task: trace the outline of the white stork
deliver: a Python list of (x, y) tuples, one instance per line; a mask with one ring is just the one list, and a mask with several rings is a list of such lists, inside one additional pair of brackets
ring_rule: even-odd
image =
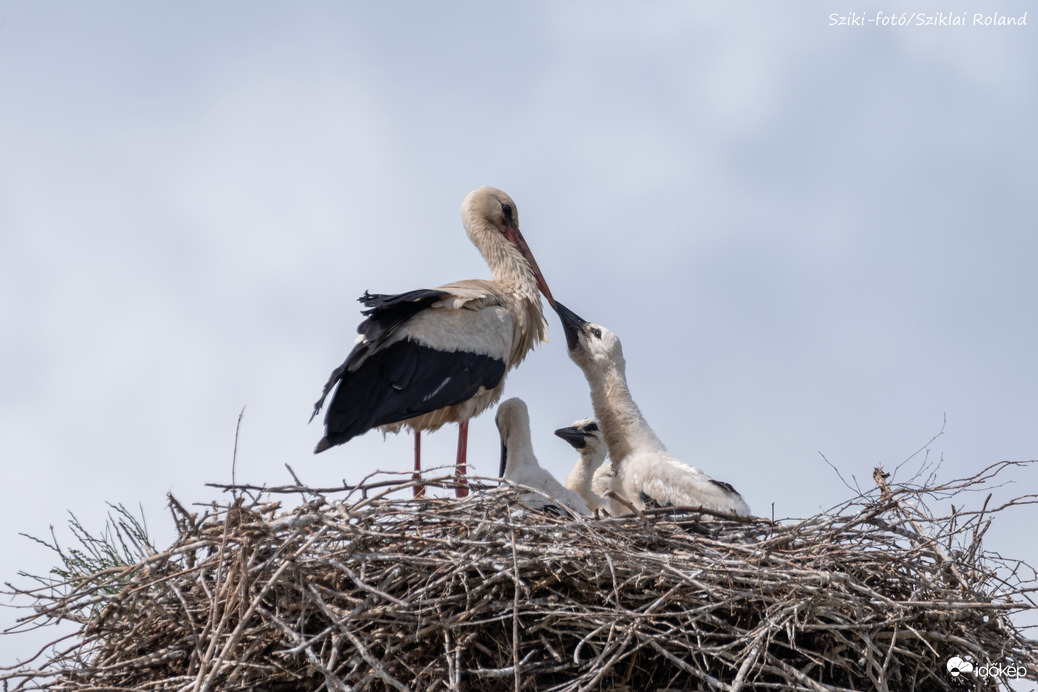
[(555, 430), (554, 434), (564, 440), (577, 450), (579, 455), (576, 463), (564, 482), (565, 487), (575, 491), (582, 497), (592, 511), (609, 511), (609, 504), (606, 499), (611, 488), (612, 478), (611, 463), (605, 463), (607, 452), (606, 445), (596, 419), (586, 418), (575, 422), (570, 426)]
[[(749, 515), (750, 509), (741, 496), (730, 484), (712, 479), (700, 469), (682, 461), (669, 453), (644, 418), (630, 394), (620, 340), (605, 327), (587, 322), (561, 304), (555, 303), (564, 327), (571, 359), (582, 369), (589, 384), (593, 407), (606, 443), (613, 467), (613, 491), (637, 509), (644, 509), (648, 500), (662, 506), (689, 506)], [(614, 501), (613, 514), (623, 513), (622, 506)]]
[[(512, 398), (500, 403), (495, 417), (501, 440), (501, 459), (499, 475), (502, 479), (533, 488), (542, 492), (578, 513), (588, 514), (588, 506), (579, 494), (564, 487), (546, 470), (540, 466), (533, 451), (528, 410), (525, 402), (518, 398)], [(521, 495), (521, 501), (531, 507), (541, 509), (555, 504), (538, 493), (527, 492)]]
[[(483, 186), (467, 195), (460, 209), (465, 230), (492, 270), (492, 278), (458, 281), (433, 289), (421, 289), (394, 295), (364, 295), (360, 300), (366, 307), (355, 344), (343, 364), (333, 371), (310, 419), (317, 415), (333, 387), (338, 384), (325, 415), (325, 432), (315, 449), (316, 454), (376, 427), (394, 433), (404, 426), (415, 432), (414, 479), (420, 478), (420, 431), (432, 431), (449, 422), (459, 422), (456, 495), (466, 496), (465, 470), (468, 420), (494, 404), (502, 394), (506, 373), (518, 365), (536, 344), (546, 340), (547, 330), (538, 291), (554, 306), (554, 299), (521, 232), (516, 205), (503, 191)], [(424, 493), (421, 485), (415, 485), (415, 496)]]

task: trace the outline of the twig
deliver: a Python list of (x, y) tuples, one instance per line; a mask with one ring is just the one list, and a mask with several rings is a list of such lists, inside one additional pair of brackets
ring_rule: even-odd
[(236, 464), (240, 429), (246, 407), (243, 405), (238, 417), (236, 425), (232, 458), (232, 485), (237, 485), (236, 476)]
[[(964, 479), (918, 486), (895, 483), (877, 471), (876, 488), (828, 512), (796, 521), (740, 517), (688, 508), (656, 508), (631, 517), (572, 519), (523, 510), (514, 504), (515, 489), (477, 480), (468, 498), (411, 498), (411, 483), (368, 478), (361, 486), (333, 488), (328, 495), (301, 485), (272, 489), (227, 485), (233, 499), (197, 518), (171, 497), (170, 505), (179, 535), (167, 550), (143, 555), (136, 564), (37, 581), (33, 588), (12, 591), (33, 606), (21, 629), (72, 619), (81, 629), (63, 650), (39, 655), (32, 664), (0, 670), (0, 682), (12, 689), (191, 691), (280, 687), (286, 689), (497, 689), (510, 678), (512, 689), (581, 692), (631, 685), (665, 689), (682, 679), (710, 691), (898, 689), (909, 679), (921, 690), (948, 686), (943, 664), (952, 655), (999, 655), (1002, 664), (1038, 669), (1038, 647), (1011, 618), (1034, 611), (1038, 576), (1029, 565), (985, 551), (980, 543), (988, 525), (1035, 497), (1025, 496), (995, 506), (980, 489), (1004, 481), (1000, 473), (1030, 464), (1005, 461)], [(950, 516), (936, 517), (924, 501), (961, 493), (977, 499), (976, 508), (956, 500)], [(297, 507), (282, 507), (284, 492), (306, 500)], [(421, 481), (446, 492), (453, 479)]]

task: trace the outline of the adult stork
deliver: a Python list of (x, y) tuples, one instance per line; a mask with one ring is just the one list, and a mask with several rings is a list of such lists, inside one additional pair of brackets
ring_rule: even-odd
[(543, 509), (556, 504), (561, 504), (580, 514), (588, 514), (588, 506), (582, 497), (576, 492), (563, 486), (552, 474), (540, 466), (533, 451), (528, 410), (525, 402), (518, 398), (511, 398), (500, 404), (495, 418), (501, 438), (501, 459), (499, 476), (505, 480), (533, 488), (539, 492), (525, 492), (521, 496), (519, 501), (535, 509)]
[[(730, 484), (713, 479), (700, 469), (679, 459), (668, 451), (645, 419), (631, 396), (627, 381), (621, 343), (617, 336), (604, 327), (587, 322), (560, 303), (554, 305), (563, 323), (571, 359), (580, 367), (589, 383), (593, 407), (613, 464), (613, 491), (637, 509), (644, 509), (648, 501), (664, 506), (689, 506), (748, 515), (751, 511), (741, 496)], [(613, 514), (623, 513), (623, 508), (613, 499)]]
[(609, 504), (607, 500), (612, 481), (612, 469), (610, 463), (605, 463), (607, 452), (606, 444), (596, 420), (591, 417), (576, 421), (570, 426), (555, 430), (554, 434), (567, 442), (578, 452), (578, 459), (564, 482), (565, 487), (575, 491), (582, 497), (592, 511), (609, 511)]
[[(335, 385), (325, 417), (325, 431), (314, 452), (319, 453), (378, 426), (384, 433), (409, 428), (415, 434), (414, 479), (421, 478), (421, 431), (432, 431), (449, 422), (459, 423), (456, 496), (468, 495), (465, 481), (468, 420), (495, 404), (503, 390), (506, 373), (519, 364), (537, 343), (546, 340), (547, 330), (538, 290), (554, 308), (554, 299), (521, 232), (516, 205), (508, 195), (492, 187), (481, 187), (467, 195), (460, 209), (465, 230), (491, 269), (492, 278), (459, 281), (431, 289), (421, 289), (394, 295), (364, 295), (360, 300), (366, 307), (355, 344), (344, 362), (332, 372), (310, 419), (317, 415)], [(425, 488), (416, 484), (414, 494), (422, 494)]]

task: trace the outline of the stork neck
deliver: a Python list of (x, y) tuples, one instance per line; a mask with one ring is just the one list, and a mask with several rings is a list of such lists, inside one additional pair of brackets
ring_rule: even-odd
[(514, 430), (507, 437), (506, 448), (507, 446), (507, 460), (506, 477), (512, 477), (519, 472), (520, 468), (531, 465), (530, 460), (534, 460), (534, 464), (536, 464), (530, 435)]
[(519, 301), (529, 303), (539, 303), (539, 291), (536, 280), (529, 265), (519, 252), (509, 245), (503, 243), (503, 247), (495, 248), (493, 253), (484, 252), (484, 257), (492, 273), (492, 281), (503, 287), (510, 294)]
[(588, 377), (593, 407), (614, 465), (635, 451), (666, 451), (662, 443), (648, 424), (631, 396), (622, 364), (613, 363), (606, 369), (597, 373), (598, 377)]
[(581, 451), (576, 464), (566, 480), (565, 486), (574, 490), (586, 497), (591, 490), (593, 475), (595, 470), (591, 454), (586, 449)]
[(519, 250), (511, 243), (492, 225), (482, 218), (469, 217), (464, 219), (468, 235), (483, 257), (492, 272), (492, 280), (515, 298), (538, 302), (538, 287), (529, 263)]

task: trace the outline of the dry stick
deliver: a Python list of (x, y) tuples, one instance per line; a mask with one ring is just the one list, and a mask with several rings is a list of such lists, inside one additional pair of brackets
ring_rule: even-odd
[[(206, 483), (205, 486), (232, 492), (239, 491), (249, 491), (270, 494), (307, 494), (324, 495), (343, 492), (352, 493), (358, 490), (367, 491), (377, 488), (390, 488), (394, 491), (403, 491), (417, 483), (398, 480), (390, 480), (371, 482), (364, 481), (356, 484), (343, 484), (339, 486), (321, 487), (314, 488), (302, 484), (277, 486), (246, 484)], [(447, 487), (450, 477), (445, 476), (426, 479), (423, 483), (443, 488)], [(391, 475), (410, 476), (411, 472), (395, 474), (391, 472), (375, 472), (367, 476), (384, 475)], [(491, 485), (478, 485), (479, 490), (497, 486), (496, 482)], [(482, 477), (468, 476), (469, 480), (482, 480)], [(290, 473), (295, 474), (289, 467)]]
[(408, 692), (408, 687), (390, 675), (381, 665), (353, 632), (349, 630), (342, 631), (358, 651), (362, 657), (380, 678), (384, 681), (402, 692)]
[(187, 600), (179, 588), (173, 583), (170, 582), (165, 584), (175, 595), (182, 606), (188, 623), (189, 631), (191, 635), (193, 650), (200, 661), (202, 657), (202, 643), (198, 633), (198, 626), (190, 610)]
[(445, 655), (447, 664), (448, 682), (450, 689), (457, 690), (460, 685), (460, 677), (457, 658), (458, 654), (457, 649), (452, 640), (450, 627), (444, 629), (444, 641)]
[(760, 641), (764, 635), (763, 630), (756, 638), (748, 653), (745, 657), (737, 672), (736, 676), (731, 684), (729, 692), (739, 692), (741, 689), (752, 665), (756, 660), (760, 652)]
[[(989, 492), (979, 512), (975, 518), (975, 526), (972, 540), (970, 546), (971, 553), (975, 551), (981, 543), (981, 539), (987, 531), (990, 524), (990, 519), (986, 524), (983, 520), (984, 514), (993, 495)], [(980, 529), (983, 525), (983, 530)]]
[[(628, 655), (627, 647), (634, 635), (634, 629), (629, 629), (625, 637), (622, 641), (617, 642), (612, 651), (609, 650), (608, 645), (603, 650), (603, 654), (607, 653), (611, 653), (610, 658), (602, 664), (596, 667), (592, 666), (590, 672), (596, 673), (590, 679), (577, 688), (577, 692), (587, 692), (595, 687), (604, 676), (609, 673), (621, 657)], [(612, 624), (611, 626), (610, 636), (612, 636)]]
[(607, 497), (619, 503), (631, 512), (631, 514), (637, 516), (642, 519), (644, 519), (644, 514), (636, 508), (624, 498), (614, 491), (610, 490), (607, 495)]
[[(236, 644), (253, 613), (269, 589), (273, 586), (284, 571), (293, 563), (289, 560), (285, 560), (274, 574), (259, 591), (244, 614), (240, 617), (238, 625), (231, 634), (212, 667), (209, 674), (198, 688), (198, 692), (207, 692), (210, 684), (217, 674), (230, 651)], [(301, 554), (322, 535), (323, 530), (316, 533), (296, 551), (293, 557), (297, 557)], [(225, 617), (229, 611), (225, 610)]]
[(236, 485), (236, 462), (240, 428), (242, 422), (245, 409), (244, 405), (238, 417), (235, 431), (234, 444), (232, 456), (232, 485)]
[(518, 617), (520, 594), (520, 581), (515, 539), (515, 532), (514, 527), (510, 532), (513, 568), (513, 603), (512, 626), (512, 647), (514, 674), (514, 692), (520, 692), (521, 680), (518, 645), (519, 631), (519, 621)]
[(855, 690), (834, 685), (819, 683), (809, 678), (803, 673), (779, 658), (773, 657), (769, 657), (769, 661), (774, 662), (763, 665), (764, 668), (773, 670), (777, 669), (787, 674), (786, 680), (792, 679), (817, 692), (858, 692)]
[(719, 690), (724, 690), (727, 686), (715, 677), (690, 665), (677, 657), (652, 638), (648, 642), (650, 646), (672, 663), (688, 673), (710, 684)]
[[(221, 581), (223, 577), (224, 559), (230, 532), (231, 516), (230, 508), (228, 508), (223, 525), (223, 534), (217, 556), (217, 569), (214, 584), (220, 585), (219, 589), (211, 595), (211, 606), (209, 618), (201, 634), (200, 639), (205, 639), (207, 629), (211, 632), (209, 645), (204, 655), (199, 659), (199, 669), (196, 678), (192, 686), (197, 691), (201, 686), (207, 663), (215, 652), (223, 628), (226, 623), (226, 611), (221, 608), (221, 596), (228, 587), (229, 581)], [(184, 686), (177, 692), (184, 692), (190, 687)], [(239, 503), (236, 499), (234, 507)], [(215, 622), (216, 628), (212, 629)]]
[(885, 677), (894, 651), (898, 633), (898, 627), (895, 625), (888, 650), (880, 672)]
[[(895, 495), (885, 480), (890, 474), (885, 474), (880, 467), (875, 467), (873, 475), (874, 479), (881, 491), (883, 499), (892, 500), (901, 512), (921, 537), (929, 538), (929, 543), (932, 547), (935, 554), (943, 563), (947, 564), (950, 570), (963, 588), (967, 588), (968, 583), (961, 575), (954, 560), (950, 556), (936, 540), (929, 536), (928, 532), (920, 525), (916, 519), (912, 518), (899, 497)], [(916, 514), (921, 514), (917, 508), (912, 507)]]

